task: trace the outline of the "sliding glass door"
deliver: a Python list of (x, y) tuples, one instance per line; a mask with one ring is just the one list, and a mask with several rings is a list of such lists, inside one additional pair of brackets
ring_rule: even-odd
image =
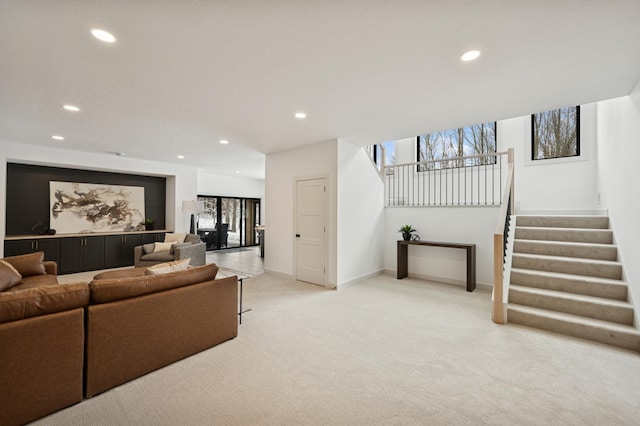
[(206, 196), (200, 195), (197, 199), (205, 202), (205, 212), (198, 216), (198, 233), (202, 240), (206, 242), (208, 250), (243, 247), (256, 245), (259, 243), (255, 226), (259, 224), (260, 212), (260, 200), (251, 198)]

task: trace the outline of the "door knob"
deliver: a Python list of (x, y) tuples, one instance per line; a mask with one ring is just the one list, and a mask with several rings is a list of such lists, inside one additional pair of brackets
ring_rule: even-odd
[(296, 238), (300, 238), (300, 234), (296, 234)]

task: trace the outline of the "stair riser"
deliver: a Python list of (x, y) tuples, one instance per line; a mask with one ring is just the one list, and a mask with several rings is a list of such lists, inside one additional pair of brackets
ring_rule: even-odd
[(514, 253), (540, 254), (544, 255), (591, 259), (615, 261), (617, 258), (617, 248), (614, 246), (581, 246), (557, 244), (549, 244), (525, 241), (515, 239), (514, 244)]
[(588, 317), (628, 325), (633, 325), (633, 317), (634, 313), (631, 307), (614, 306), (556, 297), (547, 295), (533, 294), (512, 289), (509, 291), (509, 303), (514, 303), (522, 305)]
[(554, 272), (614, 279), (620, 280), (623, 272), (620, 264), (600, 264), (585, 262), (580, 262), (554, 259), (534, 258), (527, 258), (514, 254), (512, 258), (512, 266), (515, 268), (529, 269)]
[(600, 328), (585, 324), (578, 324), (564, 321), (553, 318), (543, 317), (527, 313), (520, 312), (513, 310), (508, 310), (508, 322), (524, 325), (566, 335), (602, 343), (631, 350), (638, 351), (640, 348), (640, 336), (631, 333), (617, 332), (607, 329)]
[(528, 228), (516, 227), (515, 232), (515, 239), (537, 240), (557, 241), (591, 243), (604, 244), (612, 244), (613, 241), (612, 232), (608, 230), (575, 230), (565, 229), (561, 230), (555, 229)]
[(606, 216), (551, 216), (516, 216), (516, 226), (543, 227), (570, 228), (582, 228), (603, 229), (607, 229), (609, 225), (608, 217)]
[(566, 278), (549, 277), (536, 274), (534, 270), (529, 273), (523, 273), (516, 271), (512, 271), (510, 277), (510, 282), (513, 284), (537, 288), (591, 296), (623, 301), (627, 300), (627, 285), (614, 285), (583, 280), (577, 278)]

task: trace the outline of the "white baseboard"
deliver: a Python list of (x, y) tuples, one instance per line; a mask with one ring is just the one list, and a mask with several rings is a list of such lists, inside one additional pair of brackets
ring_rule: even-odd
[(343, 282), (338, 284), (338, 289), (343, 287), (349, 285), (366, 280), (366, 279), (383, 274), (386, 271), (381, 269), (382, 270), (375, 271), (371, 273), (363, 275), (354, 279)]

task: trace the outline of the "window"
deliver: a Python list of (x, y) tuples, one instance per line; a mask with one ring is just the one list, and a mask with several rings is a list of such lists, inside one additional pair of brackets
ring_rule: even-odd
[(536, 160), (580, 156), (579, 119), (579, 106), (569, 107), (539, 113), (531, 115), (532, 143), (531, 159)]
[(497, 141), (496, 132), (496, 122), (490, 122), (423, 135), (417, 136), (417, 162), (432, 161), (435, 162), (419, 165), (418, 171), (460, 167), (495, 163), (495, 157), (481, 157), (464, 160), (445, 161), (449, 158), (462, 157), (492, 153), (496, 152)]

